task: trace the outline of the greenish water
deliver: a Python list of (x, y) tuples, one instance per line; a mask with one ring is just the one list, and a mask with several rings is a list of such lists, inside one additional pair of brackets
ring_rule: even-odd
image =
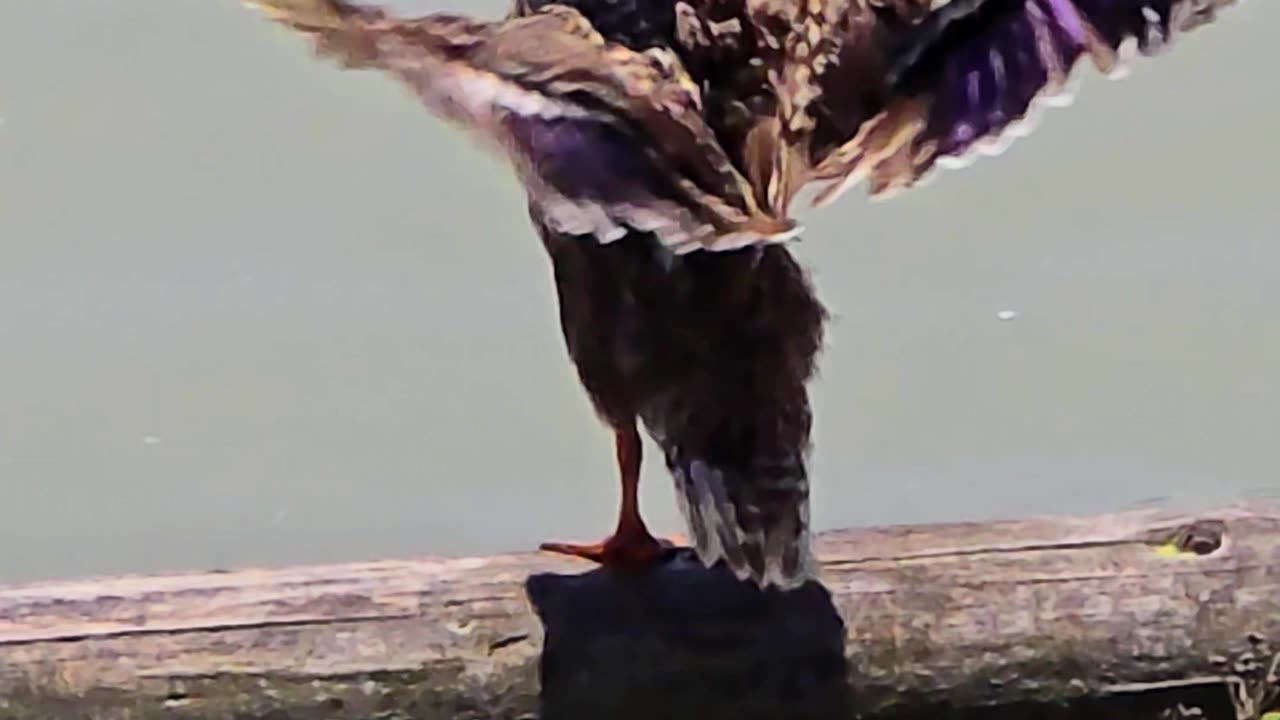
[[(427, 115), (391, 80), (313, 61), (303, 43), (230, 1), (8, 0), (0, 15), (0, 581), (93, 574), (526, 549), (547, 538), (594, 538), (611, 527), (615, 496), (611, 446), (580, 391), (560, 343), (548, 266), (525, 221), (522, 194), (503, 166)], [(799, 250), (835, 315), (816, 395), (815, 520), (820, 527), (1118, 509), (1142, 503), (1219, 503), (1280, 491), (1280, 318), (1280, 206), (1274, 196), (1280, 85), (1259, 75), (1278, 61), (1269, 31), (1280, 24), (1280, 5), (1252, 1), (1115, 83), (1088, 76), (1074, 108), (1049, 112), (1038, 131), (1006, 153), (885, 204), (853, 196), (805, 219), (809, 231)], [(654, 527), (679, 529), (669, 481), (656, 462), (646, 472), (643, 502)], [(474, 11), (501, 12), (491, 0)]]

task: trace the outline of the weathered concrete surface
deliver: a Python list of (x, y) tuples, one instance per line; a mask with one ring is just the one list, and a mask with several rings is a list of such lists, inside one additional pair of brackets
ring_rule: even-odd
[(854, 717), (921, 707), (970, 708), (997, 704), (1110, 698), (1168, 686), (1193, 688), (1231, 683), (1241, 711), (1261, 714), (1280, 639), (1280, 505), (1262, 503), (1186, 515), (1144, 512), (1105, 516), (847, 530), (827, 533), (817, 540), (824, 581), (787, 595), (757, 592), (680, 555), (657, 572), (636, 577), (591, 570), (588, 564), (537, 554), (468, 559), (433, 559), (67, 582), (0, 588), (0, 718), (405, 718)]

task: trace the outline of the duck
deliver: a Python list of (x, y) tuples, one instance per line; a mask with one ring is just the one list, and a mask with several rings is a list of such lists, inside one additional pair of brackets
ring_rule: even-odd
[(526, 190), (528, 216), (550, 262), (565, 348), (594, 409), (612, 432), (621, 493), (615, 530), (597, 543), (546, 542), (541, 549), (628, 571), (653, 568), (674, 545), (651, 534), (639, 510), (638, 491), (645, 432), (662, 452), (694, 553), (708, 567), (722, 564), (741, 581), (787, 592), (817, 579), (809, 506), (813, 415), (808, 393), (829, 316), (790, 246), (804, 232), (792, 209), (803, 192), (812, 206), (825, 207), (855, 185), (884, 199), (928, 182), (936, 171), (999, 153), (1032, 128), (1045, 108), (1065, 104), (1082, 65), (1118, 77), (1136, 55), (1155, 55), (1180, 35), (1212, 22), (1235, 0), (515, 0), (506, 16), (488, 21), (449, 12), (406, 17), (383, 7), (340, 0), (244, 0), (274, 21), (312, 38), (317, 53), (346, 68), (382, 70), (408, 87), (431, 113), (507, 159)]

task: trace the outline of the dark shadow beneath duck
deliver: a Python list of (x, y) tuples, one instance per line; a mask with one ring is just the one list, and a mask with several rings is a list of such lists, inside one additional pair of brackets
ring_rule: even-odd
[(739, 581), (723, 566), (705, 569), (689, 550), (675, 550), (669, 561), (649, 572), (631, 573), (600, 568), (580, 575), (535, 574), (527, 582), (528, 595), (545, 628), (541, 671), (543, 720), (591, 719), (734, 720), (832, 720), (851, 717), (852, 702), (844, 653), (846, 630), (828, 592), (815, 581), (786, 593)]
[(541, 720), (939, 720), (1162, 720), (1235, 716), (1225, 692), (1217, 687), (1178, 688), (1120, 697), (992, 706), (958, 707), (922, 698), (906, 699), (897, 709), (870, 714), (858, 707), (845, 654), (846, 627), (827, 590), (814, 581), (790, 592), (762, 591), (754, 584), (737, 580), (722, 564), (707, 570), (686, 547), (671, 551), (668, 561), (648, 571), (630, 572), (600, 568), (578, 575), (537, 574), (527, 579), (527, 594), (544, 627), (544, 649), (540, 664)]

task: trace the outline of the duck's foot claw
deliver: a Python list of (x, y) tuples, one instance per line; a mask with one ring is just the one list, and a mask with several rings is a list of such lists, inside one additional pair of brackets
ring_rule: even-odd
[(690, 546), (687, 537), (681, 534), (672, 534), (658, 540), (666, 548), (672, 550)]

